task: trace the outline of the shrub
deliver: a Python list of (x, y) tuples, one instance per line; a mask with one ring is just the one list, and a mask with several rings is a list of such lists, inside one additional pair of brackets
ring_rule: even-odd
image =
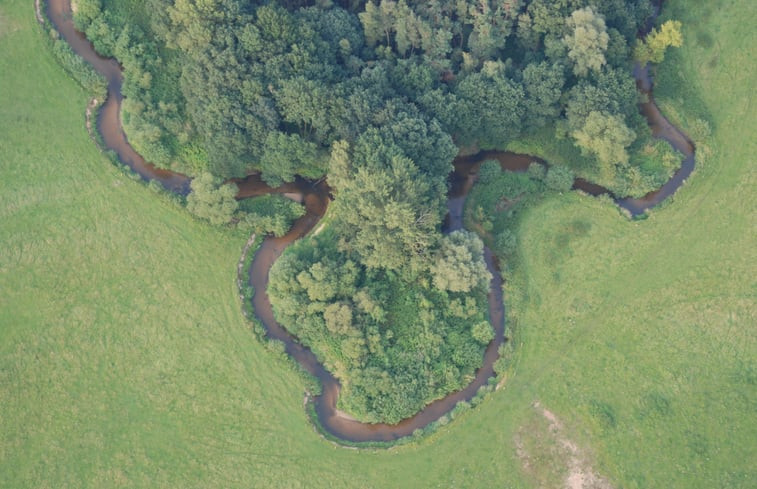
[(548, 188), (557, 191), (562, 192), (570, 190), (573, 184), (575, 177), (571, 169), (566, 166), (559, 165), (561, 166), (554, 166), (550, 167), (546, 174), (545, 183)]
[(190, 212), (203, 219), (208, 220), (211, 224), (218, 225), (229, 223), (238, 207), (238, 204), (234, 197), (237, 193), (237, 189), (236, 185), (230, 184), (221, 184), (220, 180), (208, 173), (204, 173), (191, 181), (191, 192), (187, 199), (187, 207)]
[(64, 68), (82, 87), (93, 95), (101, 100), (105, 98), (107, 91), (107, 82), (103, 76), (96, 72), (92, 66), (74, 52), (66, 41), (58, 38), (58, 33), (52, 30), (53, 42), (52, 51), (54, 55)]
[(509, 229), (505, 229), (496, 235), (494, 249), (495, 254), (500, 257), (506, 257), (515, 252), (517, 245), (517, 236)]
[(484, 345), (488, 344), (494, 337), (494, 332), (491, 326), (488, 321), (482, 321), (475, 324), (472, 328), (472, 335), (476, 341)]
[(528, 168), (527, 172), (530, 177), (535, 180), (543, 181), (545, 179), (547, 170), (545, 166), (541, 164), (537, 163), (531, 163)]

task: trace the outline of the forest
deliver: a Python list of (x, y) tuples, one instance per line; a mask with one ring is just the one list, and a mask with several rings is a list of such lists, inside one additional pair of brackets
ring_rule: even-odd
[[(427, 403), (465, 385), (481, 362), (484, 348), (494, 336), (485, 311), (490, 274), (484, 262), (484, 243), (473, 231), (442, 232), (449, 174), (456, 154), (503, 148), (522, 137), (540, 133), (575, 146), (577, 160), (546, 170), (538, 165), (520, 176), (502, 173), (495, 163), (484, 164), (465, 220), (489, 243), (505, 265), (517, 242), (507, 226), (513, 211), (541, 192), (569, 190), (576, 175), (604, 186), (618, 196), (642, 196), (668, 179), (681, 160), (670, 146), (654, 139), (637, 106), (643, 100), (632, 75), (633, 61), (660, 63), (667, 47), (680, 45), (679, 23), (668, 22), (641, 41), (636, 36), (654, 13), (650, 0), (515, 0), (349, 1), (137, 0), (78, 0), (74, 20), (101, 54), (117, 58), (124, 68), (122, 122), (131, 143), (150, 162), (195, 176), (187, 208), (215, 224), (233, 222), (281, 236), (303, 209), (279, 196), (237, 202), (231, 179), (257, 173), (273, 188), (296, 178), (326, 179), (334, 196), (325, 231), (297, 242), (273, 265), (268, 292), (278, 321), (310, 347), (342, 384), (340, 408), (366, 422), (396, 422), (417, 412)], [(503, 211), (498, 205), (503, 196), (517, 203)]]

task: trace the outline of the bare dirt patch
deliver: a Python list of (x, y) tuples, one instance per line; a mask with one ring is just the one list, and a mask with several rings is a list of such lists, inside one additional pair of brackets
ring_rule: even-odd
[(524, 472), (535, 482), (537, 487), (575, 489), (612, 489), (610, 482), (593, 469), (588, 454), (567, 436), (563, 423), (555, 414), (536, 401), (533, 405), (534, 411), (525, 425), (520, 428), (514, 438), (516, 453)]
[(0, 8), (0, 38), (19, 30), (19, 25), (4, 14), (4, 13)]
[(90, 137), (95, 143), (99, 147), (97, 140), (93, 131), (92, 117), (99, 104), (98, 98), (92, 98), (89, 102), (86, 108), (85, 114), (86, 126), (88, 133)]
[(336, 409), (335, 412), (338, 417), (352, 421), (360, 421), (347, 413), (341, 410)]

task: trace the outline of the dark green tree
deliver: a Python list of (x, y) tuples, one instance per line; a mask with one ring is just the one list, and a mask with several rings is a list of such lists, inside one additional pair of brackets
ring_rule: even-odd
[(453, 110), (456, 117), (454, 122), (456, 138), (459, 144), (466, 146), (478, 140), (482, 146), (502, 147), (509, 141), (517, 137), (521, 132), (524, 109), (524, 92), (522, 87), (506, 75), (504, 63), (499, 62), (489, 62), (484, 65), (483, 71), (466, 76), (455, 89), (457, 99)]
[(279, 132), (271, 132), (266, 139), (263, 148), (263, 152), (260, 162), (263, 180), (273, 187), (279, 187), (282, 183), (294, 181), (295, 174), (310, 178), (320, 178), (325, 172), (328, 165), (328, 156), (326, 152), (321, 150), (316, 144), (305, 140), (297, 134), (290, 135)]

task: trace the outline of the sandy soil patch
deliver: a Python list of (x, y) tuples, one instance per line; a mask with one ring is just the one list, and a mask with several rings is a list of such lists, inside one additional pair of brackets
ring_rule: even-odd
[(360, 421), (355, 418), (342, 410), (336, 409), (335, 412), (338, 417), (349, 420), (354, 421)]
[(283, 193), (282, 195), (287, 198), (301, 204), (304, 202), (304, 196), (302, 193), (298, 192), (289, 192), (287, 193)]
[(19, 25), (15, 22), (14, 22), (0, 10), (0, 38), (19, 30)]
[(536, 481), (538, 487), (560, 487), (566, 489), (612, 489), (610, 482), (595, 471), (586, 452), (567, 436), (562, 421), (553, 413), (536, 401), (533, 405), (535, 412), (529, 423), (519, 429), (514, 439), (516, 454), (521, 463), (524, 472)]

